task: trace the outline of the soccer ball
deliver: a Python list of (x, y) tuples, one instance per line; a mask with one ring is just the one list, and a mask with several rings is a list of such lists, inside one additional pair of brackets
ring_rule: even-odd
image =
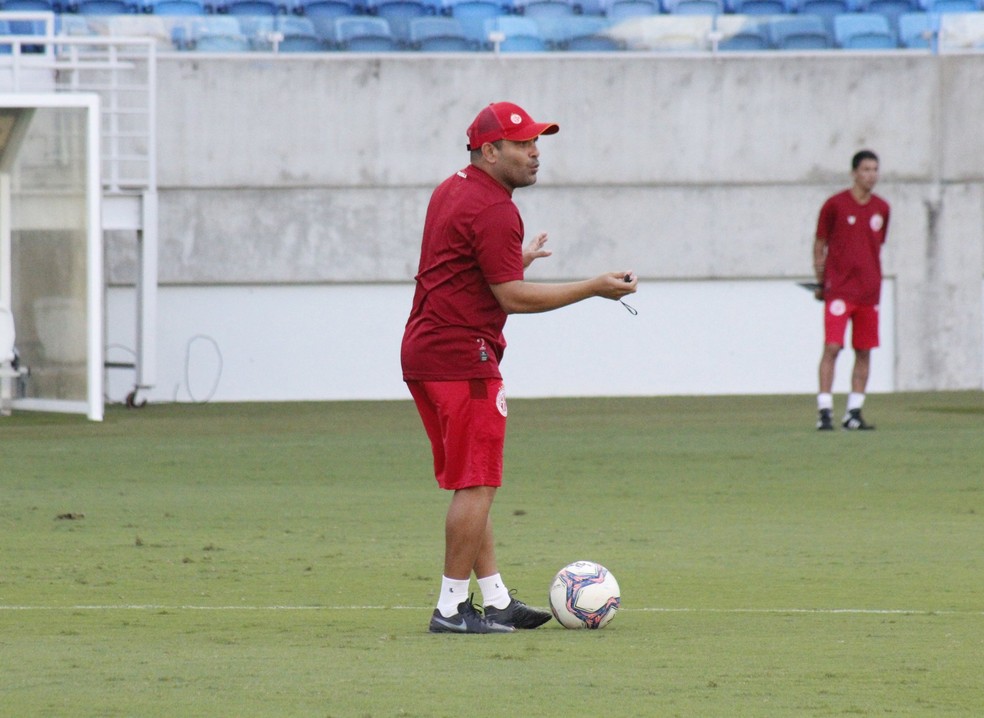
[(615, 577), (602, 565), (589, 561), (577, 561), (566, 566), (556, 574), (549, 590), (549, 601), (552, 613), (559, 623), (570, 629), (590, 628), (597, 629), (604, 627), (613, 619), (620, 605), (620, 589)]

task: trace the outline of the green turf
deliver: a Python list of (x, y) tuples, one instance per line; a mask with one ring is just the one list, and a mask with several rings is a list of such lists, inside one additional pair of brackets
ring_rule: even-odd
[(113, 407), (101, 425), (73, 417), (19, 413), (0, 420), (0, 716), (419, 717), (498, 716), (981, 716), (984, 702), (984, 394), (962, 393), (872, 395), (865, 414), (879, 426), (874, 433), (814, 432), (811, 397), (723, 397), (511, 401), (505, 480), (494, 510), (503, 577), (529, 602), (543, 606), (552, 573), (571, 560), (586, 558), (606, 563), (622, 584), (623, 610), (603, 631), (566, 631), (553, 622), (535, 631), (506, 636), (434, 636), (425, 632), (440, 574), (446, 497), (433, 483), (423, 431), (410, 402), (150, 406), (136, 411)]

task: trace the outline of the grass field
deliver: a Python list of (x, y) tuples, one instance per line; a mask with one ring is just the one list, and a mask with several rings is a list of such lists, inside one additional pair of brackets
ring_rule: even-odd
[(535, 631), (503, 636), (435, 636), (425, 632), (440, 577), (446, 496), (434, 486), (423, 429), (410, 402), (192, 405), (152, 405), (140, 410), (111, 409), (102, 425), (72, 417), (18, 413), (0, 423), (0, 716), (255, 717), (662, 716), (982, 716), (984, 705), (984, 394), (963, 393), (872, 395), (865, 410), (878, 431), (816, 433), (812, 397), (663, 398), (511, 401), (505, 484), (494, 508), (502, 573), (523, 600), (542, 606), (554, 571), (584, 557), (607, 564), (622, 585), (623, 611), (602, 631), (566, 631), (553, 622)]

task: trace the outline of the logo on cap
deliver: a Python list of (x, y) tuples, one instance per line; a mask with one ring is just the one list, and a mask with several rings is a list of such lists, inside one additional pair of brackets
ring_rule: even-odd
[(517, 125), (521, 124), (523, 120), (521, 116), (516, 113), (514, 113), (509, 117), (513, 124)]

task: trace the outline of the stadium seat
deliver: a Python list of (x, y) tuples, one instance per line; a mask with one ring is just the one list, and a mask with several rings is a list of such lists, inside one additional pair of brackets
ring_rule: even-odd
[(275, 17), (260, 16), (239, 18), (241, 28), (244, 35), (248, 38), (253, 49), (262, 51), (291, 52), (319, 52), (327, 50), (327, 44), (319, 36), (311, 19), (290, 15), (279, 15)]
[(80, 0), (73, 8), (78, 14), (85, 15), (115, 15), (126, 14), (136, 12), (136, 7), (125, 0)]
[(511, 8), (515, 14), (519, 14), (534, 18), (543, 17), (563, 17), (575, 15), (575, 6), (566, 0), (515, 0)]
[(752, 19), (747, 16), (731, 15), (723, 15), (718, 17), (715, 29), (720, 35), (718, 49), (722, 51), (759, 51), (772, 49), (771, 40), (769, 33), (768, 21), (760, 18)]
[(485, 33), (485, 21), (506, 14), (504, 7), (494, 0), (463, 0), (450, 6), (449, 11), (450, 15), (459, 21), (462, 29), (468, 39), (479, 44), (480, 49), (488, 47), (487, 37)]
[(906, 13), (922, 11), (921, 4), (922, 0), (857, 0), (857, 6), (856, 10), (862, 13), (876, 13), (884, 16), (889, 19), (889, 23), (893, 30), (897, 27), (898, 17)]
[(837, 15), (856, 11), (856, 6), (854, 0), (799, 0), (796, 12), (801, 15), (811, 15), (821, 17), (828, 33), (832, 36), (833, 30), (833, 18)]
[(440, 16), (411, 19), (409, 25), (409, 42), (411, 49), (427, 52), (466, 52), (478, 49), (478, 44), (468, 39), (465, 35), (458, 20), (452, 17)]
[(925, 11), (935, 13), (972, 13), (984, 9), (979, 5), (978, 0), (926, 0)]
[(666, 12), (675, 15), (716, 15), (724, 12), (723, 0), (664, 0), (664, 5)]
[(573, 0), (575, 14), (590, 16), (603, 16), (605, 11), (605, 0)]
[(834, 20), (834, 38), (837, 46), (844, 49), (893, 49), (897, 47), (898, 43), (887, 18), (883, 15), (875, 13), (850, 13), (836, 16)]
[(6, 0), (0, 4), (0, 10), (4, 11), (17, 12), (25, 11), (34, 12), (52, 12), (59, 13), (62, 9), (61, 3), (54, 2), (51, 0)]
[(930, 49), (933, 45), (933, 40), (938, 30), (938, 20), (935, 14), (919, 12), (905, 13), (898, 18), (898, 35), (900, 47), (915, 49)]
[(938, 46), (941, 51), (952, 51), (977, 50), (984, 49), (984, 13), (944, 13), (937, 16), (940, 25)]
[(239, 23), (235, 17), (211, 15), (191, 19), (185, 49), (201, 52), (245, 52), (251, 49), (248, 39), (242, 32)]
[(386, 20), (382, 18), (369, 16), (351, 16), (335, 18), (335, 45), (337, 49), (356, 52), (389, 52), (399, 49), (398, 44)]
[(821, 17), (812, 15), (790, 15), (770, 18), (769, 28), (773, 46), (780, 50), (817, 50), (828, 49), (833, 46), (833, 37), (826, 27)]
[(281, 7), (279, 3), (274, 0), (217, 0), (213, 6), (213, 11), (235, 16), (274, 16), (280, 13)]
[(792, 12), (793, 8), (784, 0), (729, 0), (729, 4), (728, 8), (733, 14), (748, 15), (779, 15)]
[(206, 8), (203, 0), (151, 0), (153, 1), (143, 7), (145, 11), (154, 15), (173, 16), (198, 16), (206, 14)]
[(611, 23), (603, 17), (587, 15), (575, 15), (567, 17), (541, 17), (536, 19), (541, 35), (551, 49), (590, 52), (604, 52), (621, 50), (622, 46), (619, 42), (604, 33)]
[[(338, 17), (358, 15), (366, 11), (365, 4), (356, 0), (295, 0), (290, 7), (291, 12), (311, 18), (321, 18), (332, 19)], [(328, 23), (331, 27), (333, 33), (333, 23)]]
[(657, 0), (609, 0), (604, 13), (611, 23), (619, 22), (636, 17), (646, 17), (660, 14), (660, 7)]
[(492, 33), (500, 33), (504, 39), (498, 43), (498, 50), (502, 52), (541, 52), (548, 49), (545, 39), (541, 36), (539, 27), (534, 19), (515, 15), (505, 15), (485, 21), (485, 36), (490, 38)]

